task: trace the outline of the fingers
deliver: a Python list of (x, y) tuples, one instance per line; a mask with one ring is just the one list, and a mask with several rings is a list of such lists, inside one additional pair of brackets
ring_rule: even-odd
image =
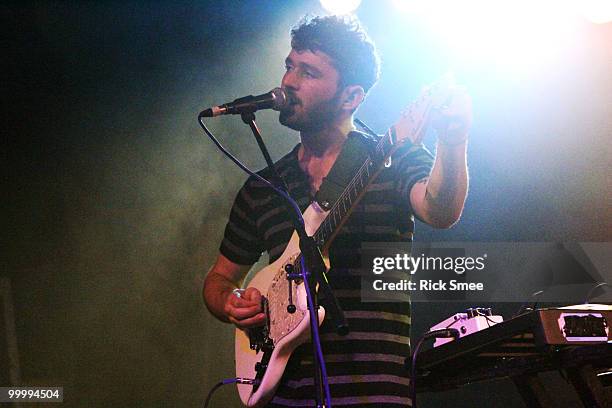
[(262, 311), (261, 304), (260, 302), (256, 302), (242, 298), (238, 298), (238, 297), (234, 295), (230, 295), (226, 304), (226, 311), (228, 315), (234, 317), (238, 319), (242, 319), (253, 316), (253, 315)]
[(264, 313), (259, 313), (252, 317), (240, 320), (236, 319), (232, 317), (229, 318), (230, 322), (237, 326), (237, 327), (241, 329), (246, 329), (261, 326), (265, 324), (265, 317)]
[(472, 123), (472, 103), (471, 98), (467, 91), (464, 87), (453, 87), (446, 104), (439, 109), (439, 116), (435, 122), (434, 127), (438, 132), (438, 137), (443, 139), (447, 142), (451, 142), (466, 138)]
[(243, 295), (243, 298), (249, 300), (254, 301), (260, 303), (261, 301), (261, 297), (262, 297), (261, 293), (258, 289), (251, 287), (246, 289)]
[(240, 297), (235, 293), (231, 293), (227, 298), (225, 306), (225, 312), (228, 317), (228, 320), (240, 328), (246, 328), (263, 325), (265, 322), (265, 315), (262, 310), (261, 301), (261, 293), (256, 288), (249, 288), (243, 292), (239, 292)]
[(419, 113), (414, 103), (409, 105), (401, 111), (401, 117), (399, 121), (391, 127), (395, 133), (398, 142), (408, 141), (413, 144), (420, 144), (425, 136), (425, 127), (422, 122), (422, 112)]
[(460, 111), (464, 111), (470, 109), (472, 104), (471, 98), (469, 94), (466, 89), (467, 88), (461, 87), (457, 87), (452, 90), (451, 96), (451, 102), (449, 107), (455, 110)]
[(245, 319), (253, 316), (258, 313), (262, 312), (261, 304), (254, 304), (250, 303), (244, 304), (233, 304), (229, 303), (231, 304), (227, 308), (227, 312), (229, 316), (233, 317), (239, 320)]

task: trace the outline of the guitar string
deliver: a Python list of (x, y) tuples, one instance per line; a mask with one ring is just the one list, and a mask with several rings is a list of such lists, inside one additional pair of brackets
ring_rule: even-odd
[[(343, 202), (348, 194), (350, 198), (350, 190), (356, 186), (357, 180), (362, 180), (363, 172), (368, 169), (372, 160), (369, 154), (367, 158), (355, 175), (347, 185), (348, 186), (344, 189), (339, 198), (334, 204), (330, 210), (330, 214), (334, 217), (336, 212), (338, 212), (340, 203)], [(319, 240), (319, 235), (324, 235), (324, 228), (327, 228), (325, 224), (330, 224), (331, 217), (328, 215), (321, 226), (317, 230), (314, 235)], [(377, 152), (382, 149), (382, 145), (384, 144), (385, 138), (384, 136), (375, 148)], [(334, 228), (330, 228), (330, 233), (332, 232)]]
[[(363, 173), (369, 169), (370, 165), (373, 161), (369, 154), (366, 160), (341, 194), (339, 198), (330, 210), (330, 215), (333, 215), (335, 221), (336, 212), (340, 212), (339, 207), (340, 203), (345, 201), (347, 194), (350, 202), (350, 190), (357, 185), (357, 181), (363, 182)], [(377, 145), (375, 149), (376, 153), (385, 156), (385, 145), (388, 143), (391, 148), (394, 145), (392, 140), (394, 127), (391, 127)], [(322, 237), (320, 236), (325, 234), (324, 228), (330, 227), (329, 228), (331, 234), (336, 227), (331, 227), (331, 217), (328, 216), (314, 234), (317, 242), (321, 242), (321, 238), (325, 241), (330, 237)], [(423, 116), (426, 118), (432, 108), (431, 98), (426, 105)], [(426, 120), (421, 120), (416, 130), (415, 134), (420, 133), (423, 129)], [(342, 215), (340, 219), (344, 218)]]

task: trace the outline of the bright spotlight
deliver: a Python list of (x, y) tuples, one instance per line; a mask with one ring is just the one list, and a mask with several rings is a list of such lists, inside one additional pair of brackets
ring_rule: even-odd
[(418, 0), (393, 0), (392, 3), (394, 4), (395, 8), (404, 13), (418, 13), (422, 11), (425, 6), (426, 8), (427, 2)]
[(451, 50), (455, 59), (475, 64), (487, 63), (495, 66), (496, 70), (521, 74), (529, 72), (541, 65), (560, 57), (564, 47), (571, 43), (573, 24), (565, 4), (570, 0), (473, 0), (466, 1), (445, 0), (393, 0), (397, 11), (406, 13), (426, 25), (430, 32)]
[(608, 0), (583, 0), (576, 5), (582, 15), (590, 21), (597, 24), (603, 24), (612, 21), (612, 1)]
[(319, 0), (323, 8), (332, 14), (342, 15), (345, 14), (349, 14), (356, 10), (359, 6), (362, 0)]

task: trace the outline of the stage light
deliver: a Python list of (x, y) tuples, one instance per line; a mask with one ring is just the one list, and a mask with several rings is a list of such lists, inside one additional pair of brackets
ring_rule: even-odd
[(583, 0), (575, 5), (581, 14), (590, 21), (597, 24), (602, 24), (607, 23), (612, 21), (612, 1), (608, 0)]
[(321, 6), (326, 10), (332, 14), (339, 14), (337, 15), (349, 14), (355, 11), (359, 6), (362, 0), (320, 0)]
[(393, 0), (396, 9), (422, 24), (432, 38), (436, 38), (440, 45), (449, 50), (454, 62), (493, 66), (496, 72), (509, 72), (520, 75), (559, 58), (564, 47), (569, 47), (572, 42), (571, 38), (574, 27), (568, 0), (539, 0), (535, 1), (521, 0), (468, 0), (464, 1), (442, 0)]
[(403, 13), (411, 13), (420, 14), (426, 9), (428, 5), (428, 1), (414, 0), (392, 0), (394, 7), (398, 10)]

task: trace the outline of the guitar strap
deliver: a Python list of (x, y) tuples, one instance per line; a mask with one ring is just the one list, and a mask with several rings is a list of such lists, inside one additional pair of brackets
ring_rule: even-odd
[(372, 153), (378, 142), (374, 137), (358, 131), (351, 131), (337, 159), (326, 177), (324, 178), (320, 188), (314, 198), (321, 208), (327, 211), (331, 209), (346, 188), (368, 156)]

